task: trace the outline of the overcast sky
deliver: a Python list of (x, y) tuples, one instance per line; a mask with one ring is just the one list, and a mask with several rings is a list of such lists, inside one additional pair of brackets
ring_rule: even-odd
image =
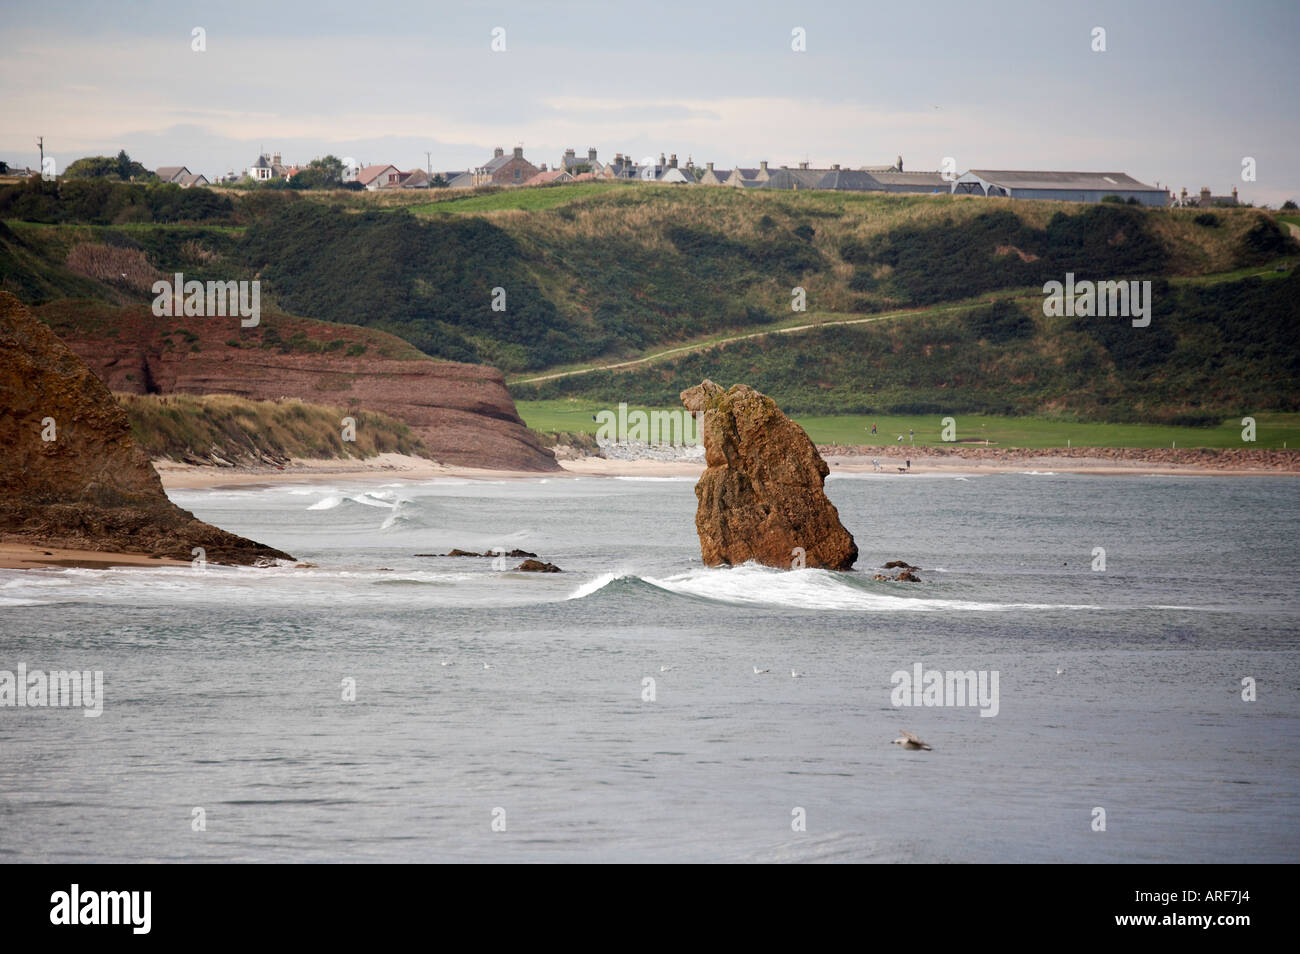
[[(44, 1), (8, 5), (0, 25), (0, 160), (36, 168), (38, 134), (61, 169), (79, 156), (127, 151), (147, 166), (182, 165), (211, 176), (247, 167), (263, 149), (298, 164), (327, 153), (410, 168), (458, 169), (483, 163), (495, 146), (523, 145), (530, 160), (554, 164), (566, 147), (657, 156), (661, 151), (716, 164), (887, 164), (901, 153), (907, 169), (936, 169), (950, 155), (958, 168), (1122, 171), (1151, 184), (1226, 194), (1236, 184), (1244, 200), (1274, 205), (1300, 195), (1300, 125), (1295, 118), (1300, 82), (1300, 4), (1293, 0), (1081, 3), (1021, 2), (721, 2), (709, 5), (654, 2), (408, 3), (186, 2), (182, 0)], [(206, 52), (191, 50), (195, 27), (206, 30)], [(1256, 159), (1256, 182), (1241, 179), (1245, 157)], [(490, 49), (497, 26), (505, 29), (505, 52)], [(806, 52), (791, 50), (794, 29), (805, 31)], [(1095, 27), (1105, 29), (1105, 52), (1093, 52)]]

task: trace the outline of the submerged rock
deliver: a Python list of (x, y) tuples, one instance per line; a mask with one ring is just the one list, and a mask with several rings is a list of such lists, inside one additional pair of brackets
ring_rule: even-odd
[(516, 571), (531, 572), (556, 573), (562, 572), (561, 568), (552, 563), (542, 561), (534, 559), (527, 559), (515, 568)]
[(851, 568), (859, 553), (851, 534), (842, 526), (836, 509), (822, 489), (829, 469), (802, 428), (785, 416), (772, 399), (742, 384), (726, 390), (707, 380), (681, 393), (682, 404), (699, 418), (707, 468), (695, 487), (698, 503), (696, 520), (703, 560), (708, 566), (736, 565), (751, 561), (779, 568), (801, 567), (843, 570)]

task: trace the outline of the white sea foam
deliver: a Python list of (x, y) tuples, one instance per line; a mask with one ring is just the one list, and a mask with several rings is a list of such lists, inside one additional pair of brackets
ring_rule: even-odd
[(873, 591), (835, 572), (815, 569), (780, 570), (747, 564), (730, 568), (701, 568), (663, 578), (638, 577), (627, 574), (604, 574), (579, 587), (567, 598), (580, 599), (592, 595), (619, 579), (641, 579), (646, 583), (669, 592), (738, 605), (757, 605), (826, 610), (873, 612), (918, 612), (951, 611), (998, 612), (1012, 610), (1101, 609), (1105, 607), (1087, 604), (996, 603), (896, 595)]

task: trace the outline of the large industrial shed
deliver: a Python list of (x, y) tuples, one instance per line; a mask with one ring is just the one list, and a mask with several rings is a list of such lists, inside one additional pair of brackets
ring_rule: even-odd
[(952, 184), (953, 193), (1083, 202), (1099, 202), (1104, 196), (1115, 195), (1126, 201), (1131, 198), (1144, 205), (1164, 207), (1168, 202), (1167, 190), (1141, 183), (1127, 174), (1111, 172), (1067, 172), (1033, 171), (971, 170), (958, 177)]

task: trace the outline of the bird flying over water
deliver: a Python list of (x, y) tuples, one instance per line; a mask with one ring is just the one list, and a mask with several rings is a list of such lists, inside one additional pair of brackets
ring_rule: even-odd
[(761, 669), (754, 665), (753, 670), (754, 674), (763, 674), (770, 673), (770, 669)]
[(924, 750), (929, 751), (933, 749), (929, 744), (919, 739), (916, 735), (909, 731), (903, 730), (900, 738), (893, 740), (892, 744), (900, 744), (904, 749), (913, 750)]

